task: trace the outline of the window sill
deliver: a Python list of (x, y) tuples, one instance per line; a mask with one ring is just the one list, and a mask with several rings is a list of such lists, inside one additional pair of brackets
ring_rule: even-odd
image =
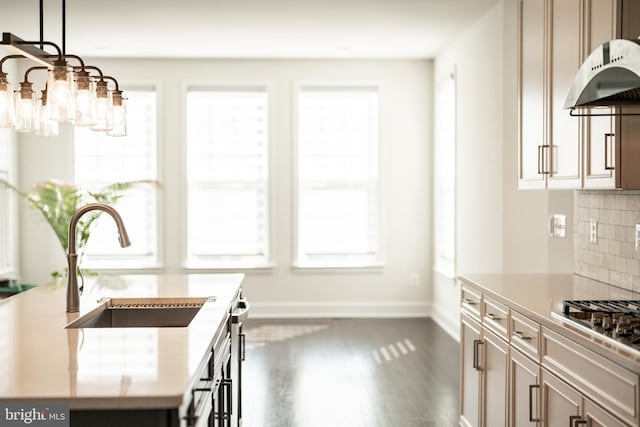
[(275, 263), (233, 263), (217, 264), (209, 262), (207, 263), (185, 263), (182, 269), (189, 273), (227, 272), (248, 271), (253, 271), (257, 272), (262, 271), (271, 271), (275, 269)]
[(384, 264), (354, 265), (315, 264), (297, 263), (292, 264), (292, 271), (305, 274), (358, 274), (369, 273), (382, 274), (385, 266)]

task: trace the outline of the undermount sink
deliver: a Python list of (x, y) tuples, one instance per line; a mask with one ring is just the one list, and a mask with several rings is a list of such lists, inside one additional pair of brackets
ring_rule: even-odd
[(216, 298), (210, 297), (208, 298), (118, 298), (108, 299), (97, 308), (68, 324), (65, 328), (115, 328), (138, 327), (187, 327), (206, 301), (213, 301)]

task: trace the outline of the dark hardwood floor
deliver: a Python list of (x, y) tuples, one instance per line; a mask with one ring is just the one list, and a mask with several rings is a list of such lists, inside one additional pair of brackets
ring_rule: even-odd
[(291, 426), (314, 427), (367, 427), (458, 426), (459, 378), (459, 345), (429, 318), (414, 319), (344, 319), (248, 320), (245, 324), (247, 350), (243, 376), (244, 427), (284, 427)]

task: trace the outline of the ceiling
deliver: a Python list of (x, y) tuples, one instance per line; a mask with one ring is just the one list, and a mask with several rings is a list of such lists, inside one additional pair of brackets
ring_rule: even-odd
[[(430, 58), (498, 1), (496, 0), (120, 0), (66, 0), (66, 52), (88, 57), (270, 58)], [(26, 40), (39, 40), (39, 0), (4, 0), (0, 23), (0, 32), (10, 32)], [(61, 45), (62, 0), (44, 0), (44, 38)]]

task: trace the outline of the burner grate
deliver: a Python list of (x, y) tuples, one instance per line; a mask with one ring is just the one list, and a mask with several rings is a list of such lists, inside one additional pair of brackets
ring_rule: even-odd
[(640, 300), (573, 300), (569, 301), (563, 301), (563, 312), (566, 314), (576, 311), (588, 313), (596, 312), (611, 313), (622, 313), (636, 317), (640, 317)]

